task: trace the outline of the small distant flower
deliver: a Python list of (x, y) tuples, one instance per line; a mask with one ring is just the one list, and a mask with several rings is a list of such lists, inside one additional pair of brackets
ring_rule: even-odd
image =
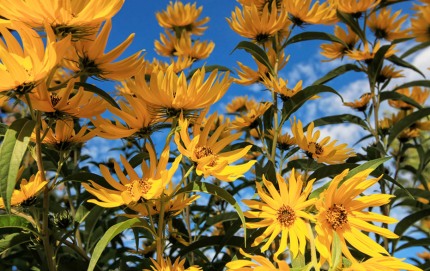
[[(281, 78), (280, 77), (276, 79), (276, 78), (272, 76), (271, 75), (269, 80), (269, 78), (265, 78), (263, 82), (263, 83), (268, 89), (272, 90), (278, 94), (283, 101), (285, 101), (291, 98), (300, 91), (302, 90), (302, 85), (303, 81), (302, 80), (298, 81), (296, 85), (292, 88), (288, 88), (287, 86), (288, 84), (288, 80), (285, 80)], [(314, 99), (318, 98), (318, 96), (314, 96), (310, 99)]]
[(160, 40), (155, 40), (154, 45), (155, 50), (159, 55), (168, 57), (172, 57), (175, 55), (176, 51), (176, 45), (179, 39), (178, 40), (177, 36), (168, 31), (164, 31), (166, 35), (162, 34), (160, 34)]
[(359, 38), (355, 32), (354, 32), (348, 27), (346, 31), (339, 26), (335, 25), (334, 35), (338, 38), (344, 42), (344, 44), (336, 42), (333, 42), (329, 44), (323, 44), (319, 47), (322, 49), (321, 55), (322, 55), (329, 59), (326, 61), (331, 61), (340, 58), (344, 56), (353, 49), (355, 45), (359, 40)]
[(430, 260), (430, 252), (426, 251), (425, 251), (421, 253), (417, 253), (417, 256), (422, 259), (428, 261)]
[(258, 43), (263, 44), (270, 40), (275, 34), (287, 28), (288, 24), (287, 15), (285, 9), (278, 10), (274, 1), (269, 10), (269, 5), (265, 5), (261, 13), (256, 5), (244, 6), (242, 10), (237, 6), (231, 15), (231, 19), (227, 18), (227, 20), (232, 30), (239, 34), (240, 36), (251, 39)]
[[(281, 150), (287, 150), (292, 146), (296, 144), (295, 138), (291, 136), (291, 135), (287, 133), (283, 134), (280, 131), (277, 137), (277, 147)], [(269, 128), (267, 137), (273, 140), (274, 138), (274, 133), (275, 133), (271, 128), (270, 130)]]
[[(371, 62), (380, 48), (381, 46), (380, 42), (378, 40), (374, 46), (372, 51), (370, 51), (369, 47), (369, 43), (365, 42), (363, 50), (353, 50), (346, 53), (345, 55), (352, 59), (359, 61), (370, 62)], [(393, 55), (397, 52), (394, 48), (394, 46), (391, 46), (385, 54), (385, 58), (387, 58)]]
[(423, 270), (410, 264), (406, 263), (401, 259), (396, 258), (387, 256), (388, 257), (373, 257), (363, 262), (358, 262), (354, 261), (349, 267), (341, 269), (344, 271), (399, 271), (403, 270), (412, 271), (421, 271)]
[(257, 104), (256, 100), (252, 99), (249, 99), (248, 96), (236, 96), (235, 98), (231, 100), (229, 104), (227, 104), (226, 109), (227, 113), (239, 113), (247, 110), (247, 108), (251, 108), (256, 106)]
[[(12, 194), (11, 201), (11, 206), (26, 205), (26, 203), (31, 203), (40, 192), (44, 188), (48, 181), (42, 181), (41, 173), (37, 171), (36, 175), (32, 175), (28, 181), (26, 179), (22, 179), (19, 185), (19, 189), (15, 189)], [(5, 208), (4, 200), (0, 196), (0, 210)], [(23, 168), (18, 175), (17, 181), (19, 181)]]
[(305, 136), (301, 122), (299, 119), (298, 122), (294, 122), (292, 126), (292, 132), (296, 140), (298, 146), (304, 151), (305, 151), (307, 156), (314, 159), (320, 163), (336, 164), (343, 163), (346, 159), (350, 157), (355, 156), (353, 149), (347, 148), (347, 144), (343, 144), (335, 145), (337, 141), (336, 140), (330, 141), (329, 135), (318, 142), (320, 135), (320, 131), (313, 132), (314, 127), (314, 123), (312, 121), (309, 125)]
[(283, 1), (284, 7), (287, 10), (290, 21), (297, 26), (301, 26), (305, 24), (334, 24), (337, 20), (336, 11), (330, 7), (326, 2), (321, 4), (317, 1), (311, 6), (313, 0), (289, 0), (287, 1)]
[(179, 165), (182, 155), (179, 155), (174, 161), (169, 169), (166, 168), (169, 160), (169, 148), (164, 149), (158, 162), (155, 152), (149, 144), (146, 144), (146, 148), (149, 153), (149, 162), (143, 161), (141, 165), (142, 177), (139, 176), (127, 160), (121, 155), (121, 161), (127, 173), (128, 178), (115, 160), (113, 163), (116, 175), (121, 182), (116, 181), (111, 174), (108, 167), (101, 165), (100, 170), (104, 178), (113, 189), (104, 187), (89, 179), (90, 184), (83, 183), (84, 188), (91, 194), (98, 198), (87, 201), (106, 208), (112, 208), (124, 205), (134, 205), (143, 200), (150, 200), (159, 198), (163, 192), (167, 184), (171, 182), (173, 176)]
[(259, 103), (255, 105), (247, 105), (247, 111), (242, 114), (236, 117), (234, 121), (232, 121), (231, 126), (234, 129), (240, 130), (241, 129), (245, 129), (249, 128), (250, 129), (254, 128), (258, 125), (258, 121), (261, 116), (272, 106), (272, 103), (268, 102), (264, 102), (266, 103)]
[(242, 200), (246, 205), (252, 209), (244, 214), (247, 218), (261, 218), (262, 220), (255, 222), (246, 222), (247, 228), (266, 228), (264, 232), (254, 240), (252, 246), (260, 245), (267, 237), (268, 239), (261, 248), (262, 252), (266, 251), (270, 246), (276, 237), (281, 234), (280, 244), (275, 254), (275, 259), (281, 253), (283, 253), (288, 246), (294, 259), (299, 253), (304, 254), (306, 243), (306, 239), (310, 239), (306, 224), (314, 220), (313, 216), (304, 210), (313, 205), (316, 199), (307, 200), (308, 197), (312, 190), (313, 180), (307, 183), (304, 189), (304, 184), (300, 176), (296, 179), (294, 168), (289, 178), (288, 183), (279, 175), (277, 175), (277, 182), (279, 189), (275, 188), (274, 184), (263, 176), (263, 183), (266, 190), (257, 182), (256, 184), (257, 191), (262, 201), (250, 200)]
[[(426, 101), (430, 94), (430, 89), (423, 88), (415, 86), (411, 89), (407, 88), (404, 88), (396, 90), (396, 92), (404, 95), (412, 99), (418, 103), (422, 105), (424, 105)], [(411, 110), (415, 108), (414, 106), (407, 103), (401, 100), (389, 100), (389, 105), (396, 108), (403, 110)]]
[(156, 13), (156, 18), (160, 26), (164, 28), (167, 28), (175, 32), (178, 36), (184, 31), (197, 35), (202, 35), (207, 28), (207, 27), (203, 25), (209, 21), (209, 17), (206, 17), (200, 20), (198, 20), (204, 6), (196, 7), (196, 3), (192, 4), (188, 3), (185, 5), (180, 1), (170, 2), (170, 3), (167, 9)]
[(404, 77), (403, 73), (402, 75), (402, 70), (396, 70), (394, 65), (386, 65), (381, 69), (380, 73), (377, 78), (377, 82), (382, 83), (383, 83), (387, 80), (389, 80), (393, 78), (397, 78)]
[(215, 46), (214, 42), (203, 41), (196, 40), (192, 41), (191, 35), (184, 32), (181, 36), (181, 38), (176, 42), (174, 55), (184, 57), (190, 58), (194, 60), (199, 60), (204, 59), (209, 57), (213, 50)]
[(342, 12), (351, 14), (356, 15), (356, 14), (360, 14), (377, 6), (381, 1), (382, 0), (359, 0), (361, 1), (353, 0), (329, 0), (329, 2), (332, 6), (332, 8), (334, 8)]
[(243, 164), (233, 165), (233, 163), (243, 158), (253, 146), (250, 145), (243, 148), (227, 151), (222, 150), (240, 137), (241, 133), (232, 134), (220, 139), (220, 137), (227, 128), (228, 123), (222, 124), (210, 135), (209, 134), (218, 114), (213, 114), (208, 119), (202, 130), (198, 121), (193, 124), (193, 138), (190, 137), (188, 130), (188, 120), (180, 120), (179, 124), (181, 128), (179, 132), (175, 134), (175, 142), (180, 152), (191, 160), (196, 163), (196, 173), (205, 177), (212, 176), (223, 181), (233, 181), (240, 177), (250, 169), (254, 165), (256, 161), (249, 161)]
[(86, 76), (93, 77), (104, 80), (117, 80), (119, 81), (127, 79), (139, 72), (143, 65), (143, 60), (140, 56), (141, 52), (140, 51), (124, 59), (117, 62), (112, 62), (122, 54), (131, 43), (134, 37), (133, 33), (122, 43), (112, 50), (107, 53), (104, 52), (112, 26), (111, 20), (107, 20), (101, 29), (98, 35), (94, 34), (87, 38), (78, 41), (74, 43), (75, 51), (69, 55), (69, 59), (67, 62), (68, 68), (81, 73)]
[(161, 259), (157, 261), (151, 258), (152, 264), (151, 269), (144, 269), (144, 271), (199, 271), (203, 270), (199, 267), (195, 265), (185, 269), (184, 265), (185, 263), (185, 259), (180, 260), (179, 256), (172, 265), (170, 258), (165, 259)]
[(401, 10), (399, 10), (393, 14), (391, 14), (391, 9), (384, 8), (380, 10), (379, 15), (375, 12), (370, 15), (367, 22), (368, 27), (370, 28), (375, 35), (376, 38), (380, 39), (384, 39), (390, 41), (409, 37), (409, 29), (401, 29), (402, 24), (408, 19), (408, 15), (404, 15), (400, 17), (398, 16), (401, 14)]
[(242, 259), (234, 260), (226, 264), (227, 271), (249, 271), (253, 270), (258, 271), (289, 271), (290, 269), (287, 263), (283, 261), (276, 261), (277, 267), (269, 260), (265, 257), (258, 255), (251, 255), (240, 249), (240, 253), (251, 260), (246, 260)]
[(331, 253), (332, 243), (335, 233), (339, 236), (343, 255), (352, 261), (355, 261), (348, 248), (347, 243), (358, 250), (372, 257), (380, 257), (383, 255), (389, 255), (385, 249), (362, 231), (373, 232), (379, 235), (389, 238), (399, 238), (396, 234), (385, 228), (379, 227), (370, 222), (395, 223), (396, 219), (373, 212), (367, 211), (367, 208), (381, 206), (389, 203), (393, 195), (376, 193), (369, 195), (359, 196), (366, 190), (378, 182), (381, 177), (375, 178), (367, 179), (372, 170), (368, 169), (356, 174), (347, 180), (344, 180), (349, 171), (348, 169), (336, 176), (331, 182), (329, 186), (320, 196), (319, 200), (315, 203), (318, 213), (316, 217), (317, 221), (316, 227), (317, 237), (315, 240), (316, 247), (320, 253), (322, 258), (331, 261)]
[(344, 105), (352, 108), (362, 112), (366, 111), (368, 104), (372, 98), (373, 95), (370, 93), (366, 93), (362, 95), (359, 100), (355, 100), (354, 102), (345, 102)]

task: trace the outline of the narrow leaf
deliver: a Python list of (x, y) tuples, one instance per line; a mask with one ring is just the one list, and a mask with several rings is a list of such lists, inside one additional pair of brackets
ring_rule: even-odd
[(421, 43), (414, 46), (402, 54), (400, 57), (403, 59), (411, 55), (420, 50), (428, 47), (429, 45), (430, 47), (430, 41), (426, 41), (428, 42)]
[(351, 29), (351, 30), (355, 32), (363, 42), (366, 42), (367, 40), (363, 31), (358, 23), (351, 14), (341, 12), (337, 10), (337, 17), (343, 22), (348, 25)]
[(347, 45), (344, 41), (333, 35), (323, 32), (302, 32), (290, 38), (283, 46), (284, 47), (294, 43), (310, 40), (323, 40), (333, 42), (340, 43), (347, 47)]
[(141, 222), (138, 218), (134, 218), (116, 224), (109, 228), (103, 236), (97, 243), (95, 247), (87, 270), (89, 271), (93, 271), (102, 253), (111, 240), (116, 236), (121, 233), (125, 230), (130, 228)]
[(419, 109), (423, 107), (413, 99), (407, 96), (397, 92), (393, 91), (385, 91), (380, 94), (380, 101), (389, 100), (401, 100)]
[(12, 123), (6, 133), (3, 141), (0, 147), (0, 195), (4, 201), (6, 211), (10, 213), (11, 203), (11, 198), (16, 182), (17, 176), (22, 159), (27, 149), (28, 144), (30, 140), (30, 136), (36, 124), (36, 121), (25, 119), (18, 119)]
[[(430, 216), (430, 207), (426, 209), (420, 210), (407, 216), (400, 221), (396, 226), (394, 230), (394, 233), (401, 237), (414, 223), (426, 217)], [(398, 239), (394, 240), (393, 241), (393, 246), (395, 249), (397, 242), (398, 244)]]
[(233, 49), (232, 53), (233, 52), (237, 49), (242, 49), (246, 51), (252, 55), (259, 62), (267, 67), (271, 74), (273, 74), (273, 68), (271, 64), (265, 51), (262, 49), (257, 45), (251, 42), (247, 41), (242, 41)]
[(402, 67), (411, 69), (415, 71), (420, 74), (424, 79), (425, 77), (425, 75), (417, 68), (413, 65), (406, 61), (400, 58), (395, 55), (393, 55), (388, 58), (387, 59), (393, 63), (397, 65)]
[(88, 83), (80, 82), (75, 82), (74, 88), (77, 88), (82, 87), (87, 91), (92, 92), (98, 95), (108, 102), (108, 103), (117, 108), (120, 109), (119, 105), (116, 102), (108, 93), (94, 85)]
[(402, 119), (393, 126), (390, 130), (389, 136), (387, 142), (387, 146), (389, 146), (403, 130), (409, 127), (417, 121), (429, 115), (430, 115), (430, 108), (424, 108), (414, 112), (407, 116)]
[(385, 58), (385, 56), (386, 52), (390, 49), (391, 45), (385, 45), (381, 47), (380, 47), (378, 51), (376, 53), (369, 66), (369, 77), (371, 81), (374, 84), (376, 84), (377, 79), (380, 74)]
[[(349, 123), (358, 125), (367, 130), (368, 130), (368, 127), (365, 121), (363, 121), (360, 117), (350, 114), (340, 114), (342, 115), (337, 115), (324, 117), (317, 119), (313, 121), (315, 127), (327, 125)], [(309, 125), (309, 124), (302, 129), (306, 130)]]
[(393, 89), (393, 91), (399, 89), (412, 87), (416, 86), (429, 87), (430, 89), (430, 81), (428, 80), (416, 80), (418, 81), (413, 81), (405, 83), (401, 85), (397, 86)]
[(329, 269), (329, 271), (336, 271), (340, 262), (342, 258), (341, 256), (342, 254), (342, 247), (340, 239), (337, 233), (335, 232), (333, 237), (332, 250), (331, 260), (332, 264)]
[(353, 71), (358, 72), (362, 71), (361, 68), (354, 64), (344, 64), (332, 70), (322, 77), (314, 82), (312, 85), (320, 85), (326, 83), (339, 76), (349, 71)]

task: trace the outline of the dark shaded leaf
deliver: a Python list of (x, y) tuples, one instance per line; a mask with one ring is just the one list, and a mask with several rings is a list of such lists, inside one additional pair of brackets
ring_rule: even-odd
[(332, 70), (322, 77), (314, 82), (312, 85), (320, 85), (326, 83), (339, 76), (349, 71), (353, 71), (358, 72), (362, 71), (361, 68), (354, 64), (344, 64)]

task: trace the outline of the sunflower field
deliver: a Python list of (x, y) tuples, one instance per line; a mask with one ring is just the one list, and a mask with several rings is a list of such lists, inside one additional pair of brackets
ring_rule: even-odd
[[(233, 4), (220, 0), (218, 5), (230, 15), (220, 19), (228, 30), (223, 40), (215, 44), (207, 34), (213, 18), (204, 15), (203, 10), (211, 1), (164, 1), (163, 9), (146, 11), (154, 16), (138, 18), (143, 26), (157, 24), (162, 30), (150, 48), (129, 53), (129, 49), (140, 33), (132, 34), (122, 27), (125, 38), (112, 40), (117, 14), (134, 1), (116, 0), (0, 0), (0, 270), (23, 271), (137, 270), (154, 271), (290, 271), (361, 271), (430, 270), (430, 82), (427, 78), (430, 67), (430, 0), (236, 0)], [(319, 58), (314, 66), (325, 72), (316, 78), (296, 75), (305, 67), (288, 62), (296, 56), (309, 57), (311, 50), (317, 50)], [(221, 42), (229, 62), (209, 60)], [(361, 84), (348, 94), (339, 85), (349, 82), (359, 77)], [(148, 51), (152, 51), (158, 56), (150, 59)], [(342, 142), (339, 136), (355, 140)], [(147, 1), (138, 2), (144, 10)], [(222, 16), (213, 11), (210, 16)]]

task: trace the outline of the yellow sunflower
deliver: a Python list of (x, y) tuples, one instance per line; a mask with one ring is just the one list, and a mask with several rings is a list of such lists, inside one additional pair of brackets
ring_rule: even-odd
[(416, 11), (414, 15), (411, 19), (411, 28), (412, 34), (416, 41), (419, 42), (425, 42), (430, 41), (430, 35), (429, 31), (430, 25), (430, 5), (420, 6), (416, 5), (415, 8)]
[(191, 35), (185, 32), (181, 36), (181, 38), (176, 42), (175, 47), (175, 51), (174, 55), (184, 57), (190, 58), (194, 60), (198, 60), (208, 58), (212, 52), (215, 46), (215, 43), (211, 41), (210, 42), (206, 41), (200, 42), (202, 41), (196, 40), (192, 41)]
[(226, 112), (229, 113), (237, 113), (248, 110), (246, 109), (248, 108), (256, 107), (257, 103), (255, 99), (249, 99), (247, 95), (245, 96), (238, 96), (234, 97), (226, 107)]
[[(64, 39), (59, 42), (55, 42), (55, 37), (52, 31), (48, 26), (46, 29), (47, 35), (46, 48), (41, 37), (32, 29), (20, 23), (19, 22), (7, 24), (0, 24), (0, 76), (1, 80), (0, 85), (0, 92), (7, 91), (12, 91), (14, 95), (19, 96), (31, 92), (32, 89), (44, 79), (46, 78), (51, 71), (59, 62), (70, 45), (70, 39)], [(15, 30), (20, 38), (22, 42), (18, 41), (12, 33), (10, 29)]]
[(351, 148), (347, 148), (347, 144), (340, 144), (335, 146), (337, 140), (330, 141), (330, 137), (328, 136), (318, 142), (318, 139), (320, 135), (320, 131), (313, 132), (314, 126), (314, 122), (310, 123), (307, 129), (306, 136), (304, 133), (302, 124), (300, 120), (296, 123), (295, 120), (292, 126), (292, 132), (296, 140), (297, 145), (304, 151), (308, 157), (315, 159), (318, 163), (336, 164), (343, 163), (346, 159), (350, 157), (355, 156), (355, 152)]
[(403, 260), (393, 257), (388, 257), (390, 256), (385, 257), (372, 257), (365, 261), (361, 262), (354, 262), (348, 267), (341, 269), (344, 271), (399, 271), (403, 270), (412, 271), (421, 271), (423, 270), (410, 264), (403, 262)]
[(300, 26), (304, 24), (332, 24), (337, 22), (336, 11), (330, 7), (326, 2), (321, 4), (317, 1), (311, 6), (313, 0), (287, 0), (289, 1), (283, 1), (284, 8), (288, 11), (290, 21), (294, 24)]
[[(350, 51), (346, 52), (345, 55), (352, 59), (359, 61), (363, 61), (368, 62), (372, 61), (381, 46), (380, 41), (378, 41), (373, 47), (373, 51), (370, 51), (369, 47), (369, 43), (365, 42), (363, 50), (357, 50), (357, 49)], [(393, 55), (398, 51), (394, 49), (394, 45), (392, 45), (385, 54), (385, 58), (387, 58)]]
[(286, 29), (288, 26), (288, 18), (285, 9), (278, 10), (274, 1), (269, 10), (269, 5), (265, 5), (262, 12), (259, 11), (256, 5), (244, 6), (242, 11), (239, 7), (236, 7), (234, 12), (232, 12), (231, 19), (227, 18), (227, 20), (232, 30), (239, 34), (240, 36), (254, 40), (255, 42), (263, 44), (280, 31)]
[[(42, 126), (41, 137), (43, 136), (42, 143), (47, 145), (50, 148), (59, 151), (65, 151), (70, 150), (78, 146), (80, 146), (85, 142), (96, 136), (98, 132), (98, 128), (90, 130), (88, 126), (83, 126), (76, 134), (74, 127), (74, 123), (73, 119), (67, 119), (57, 120), (55, 123), (55, 128), (48, 127), (47, 123), (43, 121)], [(31, 138), (34, 142), (36, 139), (36, 135), (34, 132), (31, 136)]]
[(358, 111), (364, 112), (367, 108), (368, 103), (369, 103), (373, 96), (371, 93), (366, 93), (362, 95), (361, 95), (360, 99), (356, 100), (352, 102), (344, 102), (344, 105), (352, 108), (357, 110)]
[(202, 12), (203, 6), (197, 8), (196, 3), (192, 4), (188, 3), (185, 5), (180, 1), (174, 1), (176, 2), (171, 2), (165, 11), (159, 12), (156, 13), (156, 18), (158, 22), (161, 27), (170, 29), (179, 34), (185, 31), (195, 35), (202, 35), (207, 28), (208, 27), (202, 26), (209, 21), (209, 17), (206, 17), (200, 20), (198, 18)]
[(173, 176), (179, 165), (182, 155), (179, 155), (172, 164), (169, 170), (166, 169), (169, 158), (169, 149), (165, 147), (158, 162), (156, 156), (154, 149), (147, 143), (146, 148), (149, 153), (149, 163), (143, 161), (141, 165), (142, 177), (139, 176), (127, 160), (122, 155), (120, 159), (127, 173), (128, 178), (124, 173), (118, 163), (114, 160), (114, 171), (121, 182), (117, 182), (112, 176), (108, 167), (101, 165), (100, 170), (104, 178), (113, 189), (104, 187), (91, 180), (89, 181), (91, 185), (83, 183), (85, 189), (97, 198), (88, 200), (90, 202), (105, 208), (112, 208), (124, 205), (129, 205), (133, 206), (142, 200), (158, 199), (163, 192), (167, 184), (171, 182)]
[(259, 103), (255, 105), (251, 104), (247, 104), (246, 106), (247, 110), (242, 114), (238, 116), (237, 115), (235, 119), (231, 124), (231, 128), (239, 130), (248, 128), (249, 129), (255, 128), (258, 124), (259, 119), (272, 105), (272, 103), (268, 102), (264, 102), (266, 103)]
[(166, 35), (162, 34), (160, 34), (160, 40), (155, 40), (154, 45), (155, 50), (159, 55), (168, 57), (172, 57), (175, 55), (176, 51), (176, 45), (178, 41), (178, 40), (177, 36), (173, 34), (169, 31), (165, 31)]
[(375, 12), (370, 15), (367, 21), (367, 24), (374, 34), (376, 38), (381, 39), (385, 39), (389, 41), (392, 41), (396, 39), (400, 39), (409, 37), (409, 29), (401, 29), (402, 25), (407, 19), (409, 15), (404, 15), (400, 17), (401, 9), (391, 15), (391, 9), (385, 8), (380, 10), (378, 14)]
[(396, 70), (394, 65), (390, 65), (392, 64), (384, 66), (383, 67), (380, 72), (380, 73), (377, 78), (377, 81), (381, 83), (386, 82), (384, 81), (394, 78), (398, 78), (403, 77), (405, 76), (401, 73), (404, 71), (400, 70)]
[(157, 261), (151, 258), (152, 264), (151, 269), (144, 269), (144, 271), (199, 271), (203, 270), (199, 267), (195, 265), (185, 269), (184, 265), (185, 263), (185, 259), (180, 260), (179, 256), (172, 265), (170, 258), (165, 259), (161, 259)]
[(122, 54), (131, 43), (134, 37), (133, 33), (122, 43), (112, 50), (107, 53), (104, 53), (112, 26), (111, 20), (107, 20), (101, 29), (99, 33), (73, 43), (75, 50), (72, 50), (66, 63), (68, 68), (80, 73), (84, 76), (93, 77), (106, 80), (117, 80), (119, 81), (127, 79), (139, 72), (143, 65), (143, 58), (140, 57), (141, 51), (138, 52), (124, 59), (117, 62), (112, 62)]
[(342, 12), (352, 14), (359, 14), (375, 7), (382, 1), (380, 0), (329, 0), (330, 5), (334, 8)]
[[(413, 89), (405, 88), (399, 89), (395, 91), (406, 96), (412, 99), (418, 103), (422, 105), (424, 105), (426, 101), (430, 94), (430, 89), (418, 87), (419, 86), (415, 86), (411, 88)], [(388, 102), (390, 106), (403, 110), (411, 110), (415, 108), (414, 106), (404, 102), (400, 100), (389, 100)]]
[[(270, 78), (264, 78), (263, 83), (269, 90), (272, 90), (279, 95), (282, 100), (285, 101), (289, 99), (302, 90), (302, 86), (303, 82), (302, 80), (298, 81), (294, 87), (293, 88), (289, 88), (287, 87), (288, 83), (288, 80), (284, 80), (284, 79), (280, 77), (276, 78), (270, 74)], [(319, 97), (320, 96), (315, 95), (310, 99), (315, 99)]]
[(309, 181), (305, 187), (300, 175), (297, 179), (294, 168), (287, 183), (280, 175), (277, 175), (277, 182), (279, 189), (275, 188), (274, 184), (263, 176), (263, 184), (266, 190), (264, 190), (261, 184), (256, 183), (256, 188), (259, 196), (262, 201), (250, 200), (242, 200), (251, 210), (244, 213), (247, 218), (258, 218), (263, 219), (257, 222), (247, 222), (245, 227), (254, 229), (266, 227), (265, 231), (253, 241), (252, 246), (260, 245), (267, 237), (269, 237), (265, 243), (261, 248), (262, 252), (266, 251), (270, 246), (278, 235), (281, 234), (281, 239), (277, 250), (274, 257), (276, 259), (279, 254), (283, 253), (288, 246), (293, 258), (295, 258), (300, 253), (304, 255), (306, 244), (306, 239), (309, 239), (309, 233), (306, 229), (310, 219), (312, 222), (315, 218), (309, 213), (305, 209), (313, 205), (316, 199), (306, 200), (312, 191), (312, 187), (314, 180)]
[(136, 88), (130, 88), (133, 92), (147, 102), (149, 106), (169, 117), (174, 116), (179, 116), (181, 111), (191, 111), (205, 108), (215, 103), (225, 94), (233, 80), (230, 76), (229, 72), (224, 73), (222, 80), (217, 70), (212, 71), (206, 78), (206, 73), (205, 68), (198, 69), (187, 83), (187, 77), (183, 71), (178, 76), (173, 69), (175, 67), (171, 64), (168, 69), (164, 70), (152, 71), (149, 82), (146, 82), (144, 74), (138, 74), (135, 79), (136, 81)]
[[(277, 139), (277, 145), (278, 149), (283, 150), (287, 150), (292, 146), (296, 144), (295, 138), (290, 135), (291, 134), (286, 133), (282, 134), (281, 130), (278, 134)], [(274, 136), (275, 131), (274, 133), (273, 129), (270, 129), (269, 128), (267, 137), (273, 140)]]
[[(32, 175), (28, 181), (26, 179), (22, 179), (19, 186), (19, 189), (15, 189), (12, 194), (11, 201), (11, 206), (15, 206), (32, 202), (33, 200), (44, 187), (47, 183), (47, 181), (43, 181), (40, 172), (37, 172), (36, 175)], [(0, 209), (4, 209), (5, 207), (3, 199), (0, 196)], [(23, 167), (18, 175), (17, 182), (21, 177), (21, 173), (22, 175)]]
[(332, 180), (328, 188), (321, 194), (319, 199), (315, 204), (318, 211), (317, 217), (317, 222), (315, 228), (317, 235), (315, 242), (316, 247), (322, 258), (330, 262), (332, 245), (335, 233), (339, 236), (343, 255), (351, 261), (356, 261), (350, 252), (347, 243), (358, 250), (372, 257), (380, 257), (388, 254), (387, 250), (361, 231), (372, 232), (388, 238), (398, 238), (398, 236), (386, 228), (379, 227), (369, 222), (393, 223), (397, 221), (396, 219), (373, 212), (367, 211), (367, 208), (388, 204), (393, 195), (385, 194), (378, 194), (374, 193), (370, 195), (358, 196), (379, 181), (381, 177), (375, 178), (367, 179), (372, 170), (368, 169), (358, 173), (346, 180), (343, 180), (350, 170), (346, 169)]
[(322, 50), (321, 55), (322, 55), (329, 59), (326, 61), (331, 61), (341, 57), (345, 56), (347, 52), (351, 51), (359, 40), (359, 37), (348, 27), (346, 31), (339, 26), (337, 25), (335, 26), (334, 35), (345, 43), (344, 44), (336, 42), (333, 42), (329, 44), (323, 44), (319, 46)]
[(205, 126), (201, 127), (201, 121), (203, 114), (200, 117), (193, 125), (193, 136), (192, 140), (188, 131), (189, 121), (181, 119), (179, 122), (180, 131), (175, 134), (175, 142), (180, 152), (191, 160), (196, 163), (196, 173), (205, 177), (212, 176), (223, 181), (233, 181), (240, 177), (250, 169), (255, 164), (255, 160), (249, 161), (243, 164), (233, 165), (233, 163), (243, 158), (251, 148), (251, 145), (231, 151), (224, 151), (225, 147), (229, 145), (240, 137), (241, 133), (232, 134), (220, 139), (220, 137), (227, 128), (228, 123), (221, 124), (210, 136), (209, 134), (217, 118), (217, 113), (210, 115)]
[[(38, 85), (29, 95), (32, 107), (37, 110), (44, 112), (48, 118), (49, 117), (59, 119), (66, 118), (71, 116), (79, 118), (87, 118), (102, 114), (107, 109), (107, 104), (105, 100), (91, 92), (85, 91), (82, 86), (78, 90), (74, 90), (74, 86), (75, 80), (70, 80), (66, 87), (55, 91), (49, 91), (45, 83), (43, 82)], [(26, 99), (22, 100), (26, 103)]]
[(93, 0), (89, 1), (85, 0), (65, 0), (61, 1), (55, 0), (2, 0), (0, 3), (0, 14), (10, 20), (22, 22), (34, 28), (42, 28), (45, 24), (49, 24), (52, 28), (57, 36), (62, 37), (72, 34), (74, 38), (81, 38), (90, 34), (104, 21), (114, 16), (121, 8), (125, 0)]
[(276, 261), (278, 268), (269, 260), (265, 257), (258, 255), (251, 255), (240, 249), (240, 253), (251, 260), (246, 260), (242, 259), (234, 260), (226, 264), (227, 271), (249, 271), (253, 270), (258, 271), (289, 271), (290, 269), (287, 263), (283, 261)]

